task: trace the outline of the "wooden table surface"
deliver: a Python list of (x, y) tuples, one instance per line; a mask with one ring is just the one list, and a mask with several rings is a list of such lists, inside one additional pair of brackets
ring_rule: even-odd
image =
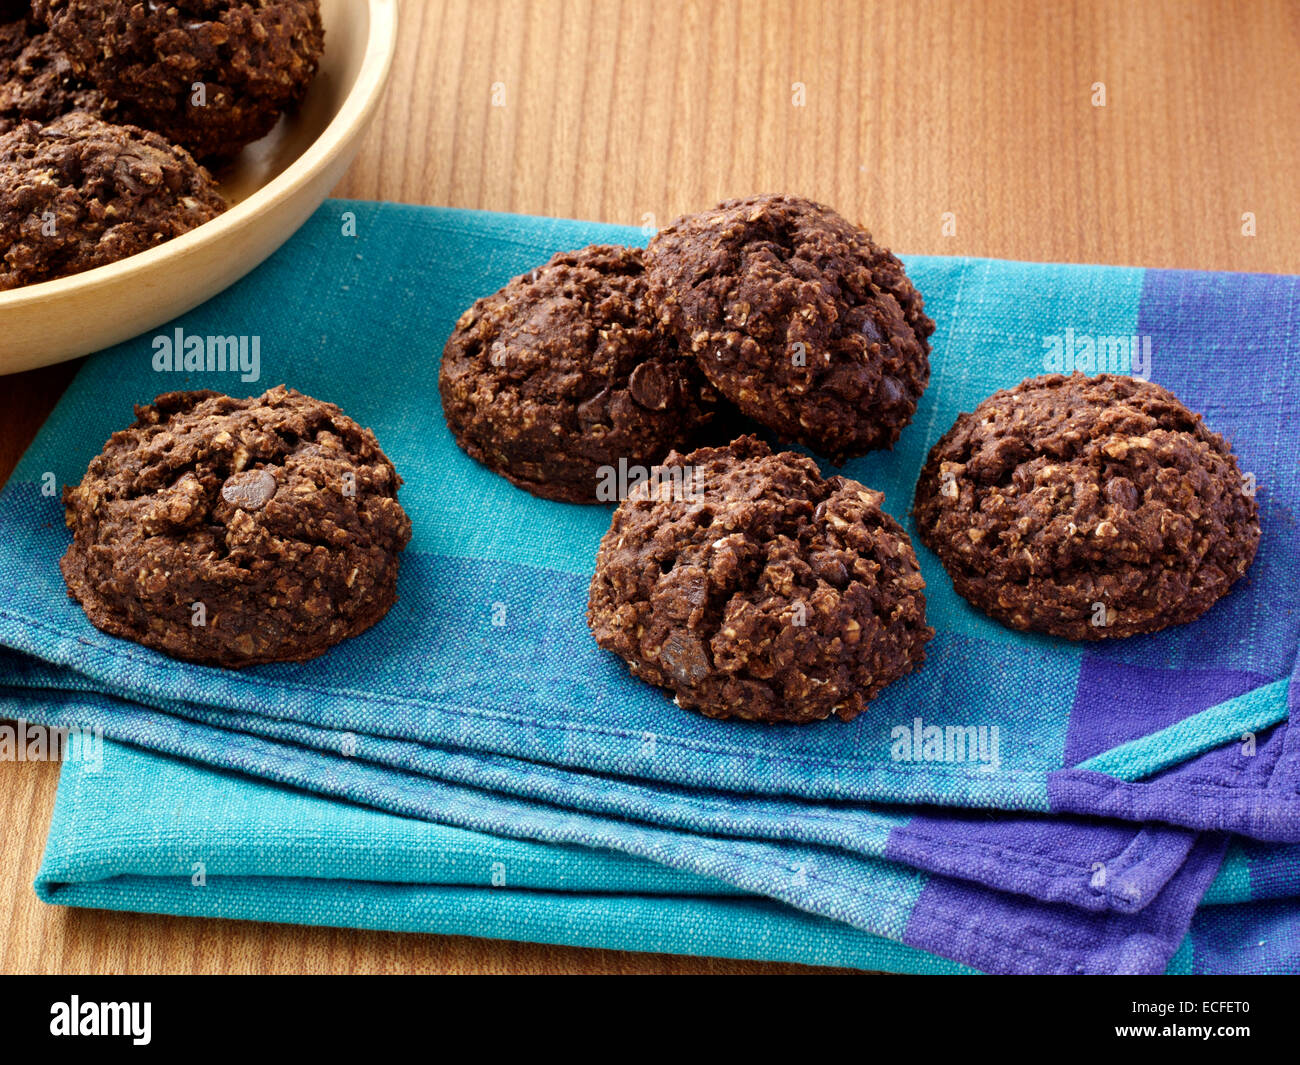
[[(405, 0), (400, 44), (386, 103), (339, 195), (657, 225), (724, 198), (769, 190), (799, 193), (831, 203), (898, 251), (1247, 271), (1300, 272), (1300, 65), (1300, 5), (1291, 0), (1220, 2), (1089, 0), (1078, 2), (862, 2), (602, 0)], [(2, 763), (0, 772), (0, 972), (769, 972), (800, 968), (420, 936), (64, 910), (37, 903), (32, 891), (56, 784), (56, 766)], [(7, 378), (0, 389), (0, 477), (8, 472), (77, 367), (75, 363)], [(1242, 232), (1249, 211), (1255, 235)]]

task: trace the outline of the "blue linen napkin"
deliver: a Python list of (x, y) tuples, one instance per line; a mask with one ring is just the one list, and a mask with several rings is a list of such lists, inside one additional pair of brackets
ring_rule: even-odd
[[(1285, 525), (1297, 493), (1295, 464), (1278, 453), (1294, 446), (1294, 359), (1296, 280), (935, 259), (907, 260), (938, 324), (932, 385), (897, 451), (856, 460), (844, 471), (886, 491), (886, 507), (902, 521), (923, 453), (958, 413), (995, 388), (1043, 371), (1055, 341), (1152, 335), (1153, 372), (1235, 440), (1244, 465), (1258, 474), (1265, 542), (1249, 579), (1195, 625), (1098, 649), (1008, 632), (957, 600), (933, 557), (921, 552), (935, 637), (926, 669), (888, 690), (859, 722), (784, 729), (707, 721), (677, 708), (594, 647), (583, 621), (587, 575), (609, 511), (536, 501), (475, 466), (453, 446), (440, 417), (435, 381), (440, 345), (463, 306), (559, 249), (598, 240), (643, 240), (637, 231), (590, 224), (333, 201), (281, 253), (239, 285), (180, 321), (184, 334), (259, 335), (262, 377), (155, 372), (147, 336), (88, 362), (5, 489), (0, 516), (0, 642), (14, 650), (0, 661), (16, 714), (82, 713), (129, 741), (467, 827), (616, 847), (730, 879), (735, 885), (886, 933), (933, 911), (933, 938), (949, 938), (943, 893), (922, 876), (888, 886), (876, 907), (855, 906), (856, 888), (882, 856), (978, 886), (1109, 913), (1141, 914), (1176, 886), (1186, 921), (1207, 878), (1187, 868), (1215, 848), (1193, 830), (1228, 829), (1272, 840), (1300, 839), (1296, 757), (1284, 722), (1296, 644), (1295, 585), (1282, 579), (1298, 550)], [(395, 610), (377, 628), (314, 662), (233, 673), (183, 665), (96, 632), (64, 596), (55, 561), (66, 545), (59, 504), (43, 487), (72, 482), (134, 403), (182, 386), (253, 394), (280, 380), (339, 404), (374, 430), (407, 480), (402, 499), (416, 524)], [(972, 725), (999, 737), (996, 761), (899, 760), (897, 735), (932, 726)], [(868, 805), (882, 802), (996, 808), (1039, 815), (990, 819)], [(1040, 817), (1058, 811), (1184, 826), (1130, 826)], [(1260, 392), (1240, 393), (1240, 359), (1259, 363)]]
[[(540, 803), (527, 803), (406, 773), (382, 771), (364, 759), (321, 754), (308, 748), (293, 750), (246, 733), (230, 733), (101, 696), (68, 695), (58, 696), (43, 715), (50, 723), (71, 727), (93, 720), (109, 734), (159, 750), (326, 793), (344, 795), (382, 809), (481, 833), (614, 850), (714, 879), (875, 934), (992, 972), (1161, 972), (1183, 938), (1196, 905), (1212, 879), (1223, 850), (1223, 837), (1205, 834), (1167, 866), (1161, 884), (1130, 913), (1102, 912), (987, 889), (955, 878), (931, 876), (892, 861), (857, 856), (831, 848), (789, 846), (668, 831), (632, 821), (602, 820)], [(1091, 828), (1101, 843), (1108, 843), (1105, 824), (1076, 826), (1074, 843), (1086, 842)], [(1141, 830), (1119, 838), (1141, 853)], [(12, 713), (17, 703), (0, 699), (0, 714)], [(1012, 851), (1004, 859), (1010, 870), (1023, 856)], [(1043, 848), (1047, 859), (1061, 857)]]
[[(492, 837), (323, 798), (106, 741), (99, 768), (76, 761), (64, 765), (46, 850), (36, 885), (40, 898), (55, 905), (474, 936), (621, 949), (849, 966), (898, 972), (961, 973), (973, 970), (925, 951), (740, 892), (724, 882), (686, 874), (612, 852)], [(1173, 973), (1295, 972), (1300, 969), (1300, 847), (1245, 843), (1233, 845), (1167, 971)]]

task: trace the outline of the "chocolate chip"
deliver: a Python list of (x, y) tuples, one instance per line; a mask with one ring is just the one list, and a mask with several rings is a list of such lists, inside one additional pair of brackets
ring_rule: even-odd
[(262, 509), (276, 493), (279, 484), (273, 472), (266, 469), (254, 469), (238, 472), (227, 479), (221, 490), (222, 499), (232, 505), (245, 510), (254, 511)]
[(660, 652), (660, 660), (679, 684), (688, 685), (709, 675), (711, 668), (707, 655), (702, 644), (698, 638), (688, 633), (674, 631), (669, 635)]
[(884, 375), (881, 380), (878, 395), (878, 400), (883, 406), (891, 407), (899, 403), (904, 397), (904, 388), (897, 379), (889, 375)]
[(841, 560), (833, 555), (822, 553), (815, 555), (810, 559), (810, 563), (815, 573), (834, 587), (842, 589), (848, 585), (849, 575), (847, 568)]
[(635, 402), (642, 407), (649, 410), (661, 410), (666, 408), (672, 396), (672, 388), (673, 382), (668, 371), (660, 363), (650, 361), (639, 364), (632, 372), (629, 379), (629, 390)]
[(1133, 483), (1127, 478), (1120, 477), (1108, 480), (1105, 485), (1105, 497), (1109, 503), (1116, 504), (1128, 510), (1136, 509), (1139, 502), (1139, 494)]
[(673, 569), (663, 578), (662, 589), (667, 615), (684, 623), (695, 610), (706, 602), (708, 595), (708, 578), (706, 573), (700, 566), (680, 566)]

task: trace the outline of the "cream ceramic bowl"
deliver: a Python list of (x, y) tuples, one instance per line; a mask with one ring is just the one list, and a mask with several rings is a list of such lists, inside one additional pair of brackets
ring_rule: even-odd
[(355, 157), (362, 135), (382, 95), (396, 41), (396, 0), (321, 0), (326, 45), (321, 65), (301, 108), (260, 141), (247, 147), (230, 170), (221, 174), (221, 191), (231, 206), (223, 215), (169, 242), (123, 260), (79, 274), (0, 293), (0, 375), (58, 362), (102, 349), (156, 327), (198, 305), (242, 277), (274, 252), (321, 204)]

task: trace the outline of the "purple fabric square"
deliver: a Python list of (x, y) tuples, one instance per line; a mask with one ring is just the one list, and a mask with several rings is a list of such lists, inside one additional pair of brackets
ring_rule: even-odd
[(1167, 885), (1191, 852), (1198, 835), (1195, 831), (1159, 825), (1146, 826), (1068, 817), (1007, 816), (975, 811), (967, 812), (934, 810), (915, 817), (891, 833), (885, 856), (891, 860), (1043, 901), (1066, 903), (1086, 910), (1134, 913), (1148, 905)]
[(1019, 974), (1161, 974), (1190, 926), (1193, 911), (1218, 870), (1226, 847), (1226, 837), (1208, 834), (1200, 838), (1169, 885), (1138, 914), (1090, 913), (1067, 905), (1035, 902), (1011, 895), (992, 893), (970, 884), (944, 878), (929, 881), (916, 902), (903, 937), (906, 944), (959, 960), (988, 972)]
[(1191, 715), (1245, 693), (1274, 679), (1256, 673), (1221, 669), (1200, 671), (1160, 669), (1131, 665), (1088, 653), (1082, 663), (1067, 735), (1064, 765), (1073, 767), (1091, 757), (1174, 724)]
[[(1049, 802), (1054, 812), (1085, 813), (1136, 821), (1157, 822), (1239, 833), (1260, 840), (1283, 843), (1300, 842), (1300, 735), (1285, 722), (1243, 740), (1220, 747), (1138, 781), (1127, 781), (1099, 772), (1074, 768), (1051, 773), (1048, 780)], [(1288, 712), (1293, 718), (1300, 703), (1300, 666), (1296, 667), (1288, 691)]]

